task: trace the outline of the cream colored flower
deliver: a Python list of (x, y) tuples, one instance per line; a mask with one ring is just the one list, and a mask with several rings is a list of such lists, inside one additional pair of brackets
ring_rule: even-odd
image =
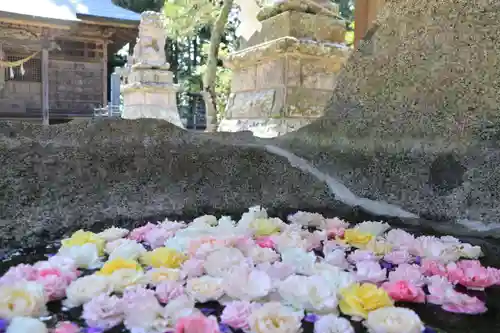
[(270, 302), (253, 311), (248, 320), (252, 332), (257, 333), (297, 333), (301, 332), (301, 321), (304, 313), (295, 311), (291, 308), (282, 305), (276, 302)]
[(96, 245), (92, 243), (87, 243), (80, 246), (77, 245), (69, 247), (61, 247), (57, 255), (65, 257), (72, 259), (77, 267), (87, 269), (94, 269), (98, 268), (102, 266), (99, 255), (99, 251)]
[(110, 279), (112, 287), (114, 292), (123, 292), (127, 287), (135, 285), (146, 284), (144, 272), (133, 269), (120, 269), (115, 271), (107, 277)]
[(223, 279), (209, 276), (203, 276), (201, 277), (187, 280), (186, 288), (186, 292), (193, 298), (197, 301), (203, 303), (209, 301), (215, 301), (222, 297), (224, 293), (224, 291), (222, 283)]
[(268, 263), (272, 263), (280, 259), (280, 255), (272, 249), (268, 248), (263, 248), (259, 246), (253, 246), (252, 248), (248, 250), (248, 255), (252, 260), (254, 264)]
[(315, 322), (314, 327), (314, 333), (355, 333), (354, 329), (351, 324), (347, 319), (330, 314), (330, 315), (323, 316)]
[(234, 266), (239, 265), (246, 259), (242, 252), (235, 248), (228, 248), (227, 247), (216, 250), (208, 255), (204, 263), (204, 268), (208, 275), (216, 277), (223, 277)]
[(338, 303), (337, 294), (337, 289), (330, 284), (321, 276), (316, 276), (306, 277), (304, 276), (292, 275), (279, 284), (278, 291), (284, 301), (295, 308), (302, 309), (318, 313), (337, 313), (337, 307)]
[(469, 259), (477, 259), (483, 255), (482, 250), (480, 246), (474, 246), (470, 244), (466, 243), (463, 243), (459, 245), (459, 252), (462, 258), (463, 257)]
[(301, 211), (299, 211), (287, 217), (287, 218), (290, 223), (297, 224), (302, 226), (311, 227), (315, 227), (319, 228), (324, 229), (326, 220), (324, 216), (320, 214)]
[(407, 308), (393, 307), (385, 307), (369, 312), (365, 325), (368, 329), (368, 333), (422, 333), (424, 330), (424, 326), (418, 315), (412, 310)]
[(195, 314), (200, 313), (200, 311), (195, 308), (195, 301), (191, 298), (186, 295), (182, 295), (170, 301), (165, 307), (163, 313), (164, 318), (168, 320), (169, 324), (173, 326), (180, 318), (189, 316)]
[(210, 215), (204, 215), (194, 219), (192, 222), (192, 224), (196, 225), (200, 223), (201, 224), (206, 224), (210, 226), (215, 226), (218, 224), (218, 220), (216, 216)]
[(49, 333), (45, 323), (41, 322), (40, 320), (28, 317), (14, 317), (10, 323), (5, 333)]
[(153, 268), (147, 271), (145, 275), (145, 282), (155, 285), (165, 281), (179, 281), (184, 279), (185, 275), (181, 269), (174, 269), (161, 267), (159, 268)]
[(337, 267), (323, 262), (324, 263), (317, 263), (314, 265), (313, 272), (314, 275), (318, 275), (324, 278), (332, 288), (339, 290), (348, 287), (356, 282), (356, 278), (354, 273), (347, 272)]
[(276, 245), (276, 249), (280, 252), (284, 252), (288, 249), (292, 249), (297, 248), (301, 249), (306, 250), (309, 244), (308, 240), (302, 237), (302, 231), (300, 226), (291, 224), (285, 227), (282, 233), (272, 236), (272, 239)]
[(143, 254), (147, 252), (143, 245), (133, 240), (128, 240), (123, 242), (112, 250), (109, 256), (109, 260), (113, 260), (117, 258), (121, 258), (131, 260), (138, 260)]
[(102, 232), (96, 235), (107, 242), (110, 242), (115, 240), (120, 239), (128, 235), (129, 234), (129, 230), (122, 228), (112, 227), (107, 229)]
[(7, 319), (11, 319), (15, 317), (37, 317), (45, 315), (47, 311), (46, 306), (47, 298), (45, 294), (43, 285), (34, 282), (20, 281), (16, 283), (10, 284), (0, 285), (0, 318)]
[(297, 273), (307, 275), (312, 275), (313, 273), (314, 265), (316, 261), (316, 255), (312, 252), (307, 252), (300, 248), (291, 248), (287, 249), (281, 253), (282, 261), (283, 263), (288, 264), (294, 267)]
[(385, 232), (390, 229), (390, 225), (388, 223), (380, 222), (369, 221), (365, 221), (356, 225), (354, 228), (363, 233), (371, 234), (375, 237), (382, 235)]
[(67, 287), (66, 292), (66, 296), (67, 298), (63, 301), (63, 305), (69, 308), (77, 307), (86, 303), (93, 298), (98, 296), (101, 294), (110, 294), (113, 290), (112, 286), (111, 281), (108, 276), (94, 275), (90, 275), (79, 278), (74, 281)]
[(225, 276), (223, 283), (223, 287), (227, 295), (235, 299), (250, 301), (265, 297), (269, 294), (272, 286), (272, 280), (266, 272), (254, 269), (244, 265), (235, 267)]

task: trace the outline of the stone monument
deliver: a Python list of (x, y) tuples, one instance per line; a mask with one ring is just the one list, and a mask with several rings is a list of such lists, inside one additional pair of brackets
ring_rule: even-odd
[(124, 109), (121, 117), (128, 119), (149, 118), (164, 119), (180, 127), (184, 127), (181, 121), (177, 107), (176, 94), (178, 86), (173, 83), (173, 74), (169, 69), (169, 65), (166, 61), (164, 48), (166, 37), (164, 16), (160, 13), (148, 11), (142, 13), (139, 29), (139, 37), (128, 65), (127, 78), (127, 83), (122, 86), (122, 90), (124, 98)]
[(322, 115), (335, 87), (338, 73), (350, 53), (350, 49), (344, 45), (345, 22), (337, 17), (338, 6), (324, 1), (316, 0), (317, 6), (312, 6), (306, 2), (298, 0), (290, 0), (265, 6), (259, 14), (259, 19), (262, 23), (262, 29), (243, 44), (242, 49), (230, 55), (225, 61), (225, 65), (233, 70), (232, 87), (224, 118), (219, 125), (219, 131), (231, 132), (249, 130), (259, 137), (274, 137), (290, 132), (310, 123)]

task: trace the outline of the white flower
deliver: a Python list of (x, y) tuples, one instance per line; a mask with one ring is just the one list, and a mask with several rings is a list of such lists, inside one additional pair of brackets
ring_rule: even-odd
[(408, 281), (417, 286), (423, 286), (425, 283), (425, 279), (423, 275), (420, 270), (420, 266), (413, 264), (400, 264), (395, 270), (390, 272), (388, 277), (389, 281)]
[(200, 312), (195, 307), (195, 301), (186, 295), (182, 295), (170, 301), (165, 307), (163, 312), (163, 316), (168, 319), (170, 324), (175, 324), (180, 318), (188, 316), (195, 314)]
[(0, 285), (0, 318), (7, 319), (11, 319), (18, 316), (30, 316), (37, 317), (47, 314), (46, 306), (47, 298), (45, 294), (43, 285), (34, 282), (22, 281), (16, 282), (18, 283), (10, 284)]
[(387, 269), (382, 269), (378, 262), (370, 261), (361, 261), (356, 264), (356, 277), (358, 281), (365, 282), (370, 282), (374, 283), (381, 282), (386, 280), (387, 274)]
[(147, 252), (143, 245), (133, 240), (128, 240), (115, 247), (112, 251), (109, 256), (108, 260), (112, 260), (118, 258), (133, 260), (137, 260), (141, 255)]
[(179, 281), (185, 279), (185, 274), (183, 270), (179, 269), (172, 269), (163, 267), (154, 268), (150, 269), (145, 273), (144, 282), (154, 285), (158, 284), (165, 281)]
[(182, 231), (187, 230), (190, 228), (186, 228), (176, 234), (176, 236), (170, 238), (165, 241), (164, 246), (168, 248), (173, 249), (177, 251), (182, 253), (187, 251), (189, 247), (189, 244), (191, 241), (193, 239), (187, 236), (183, 236), (181, 235)]
[(300, 226), (292, 224), (285, 227), (282, 233), (272, 236), (272, 239), (276, 245), (276, 249), (281, 253), (289, 249), (293, 249), (297, 248), (305, 250), (307, 249), (309, 244), (308, 240), (304, 239), (302, 236), (302, 231)]
[(344, 243), (341, 243), (335, 240), (330, 240), (332, 241), (328, 241), (324, 242), (323, 251), (326, 254), (334, 251), (340, 249), (344, 250), (344, 251), (352, 247)]
[(216, 226), (218, 223), (216, 216), (210, 215), (204, 215), (194, 219), (192, 222), (192, 224), (196, 225), (200, 223), (209, 225), (210, 226)]
[(469, 259), (477, 259), (483, 255), (482, 250), (480, 246), (473, 246), (467, 243), (463, 243), (459, 245), (459, 252), (462, 258), (463, 257)]
[(228, 296), (236, 299), (249, 301), (258, 299), (267, 296), (271, 290), (272, 284), (271, 278), (269, 276), (266, 272), (250, 268), (246, 266), (240, 266), (238, 267), (234, 267), (232, 271), (226, 275), (223, 282), (223, 286), (225, 291)]
[(342, 228), (344, 229), (349, 227), (349, 223), (343, 220), (336, 217), (335, 218), (327, 219), (326, 218), (325, 225), (325, 229), (329, 230), (332, 229), (338, 229)]
[(289, 248), (281, 253), (283, 263), (291, 265), (295, 268), (296, 273), (307, 275), (311, 275), (316, 261), (316, 255), (312, 252), (307, 252), (300, 248)]
[(129, 231), (129, 230), (122, 228), (111, 227), (96, 235), (99, 237), (103, 239), (107, 242), (110, 242), (115, 240), (120, 239), (128, 235)]
[(337, 312), (337, 307), (338, 303), (337, 296), (337, 290), (322, 277), (318, 276), (305, 277), (305, 276), (292, 275), (279, 284), (278, 291), (284, 302), (298, 309), (302, 309), (319, 313), (333, 313)]
[(10, 323), (5, 333), (48, 333), (48, 330), (45, 323), (41, 322), (40, 320), (28, 317), (14, 317)]
[(271, 302), (263, 304), (263, 306), (253, 311), (248, 320), (252, 333), (297, 333), (301, 332), (301, 320), (303, 317), (303, 313), (295, 311), (288, 307), (282, 305), (276, 302)]
[(285, 264), (279, 261), (272, 263), (265, 263), (257, 265), (257, 269), (266, 272), (273, 281), (282, 281), (295, 272), (295, 270), (293, 266)]
[(198, 278), (194, 278), (187, 280), (186, 288), (186, 292), (193, 298), (197, 301), (202, 303), (210, 301), (215, 301), (222, 297), (224, 293), (224, 291), (222, 283), (223, 279), (209, 276), (206, 275)]
[(66, 289), (66, 298), (63, 302), (64, 306), (71, 308), (80, 306), (101, 294), (110, 294), (112, 290), (111, 280), (107, 276), (93, 275), (90, 275), (79, 278), (71, 283)]
[(124, 313), (125, 317), (124, 322), (125, 327), (132, 332), (165, 333), (168, 329), (168, 322), (163, 313), (163, 308), (154, 296), (150, 297), (147, 296), (140, 300), (134, 300), (128, 303), (125, 302), (124, 307)]
[(241, 217), (241, 218), (237, 224), (237, 228), (245, 230), (249, 230), (250, 229), (250, 225), (254, 220), (259, 219), (264, 219), (268, 218), (268, 215), (266, 210), (260, 206), (254, 206), (249, 208), (248, 212), (243, 213)]
[(325, 263), (315, 263), (313, 271), (314, 275), (318, 275), (323, 277), (333, 289), (339, 290), (347, 287), (356, 282), (355, 274), (348, 272), (346, 272), (339, 268)]
[(445, 263), (458, 261), (457, 260), (461, 257), (460, 248), (456, 243), (446, 243), (439, 239), (435, 237), (431, 236), (421, 236), (416, 239), (416, 244), (413, 250), (418, 255), (425, 258), (434, 259)]
[(102, 262), (100, 261), (98, 247), (92, 243), (88, 243), (80, 246), (61, 247), (58, 253), (58, 257), (59, 256), (67, 257), (73, 259), (75, 263), (79, 268), (90, 269), (94, 269), (98, 268), (102, 266)]
[(263, 248), (259, 246), (252, 246), (248, 252), (248, 256), (252, 259), (253, 263), (257, 264), (266, 263), (272, 263), (280, 259), (280, 255), (273, 250), (274, 249), (267, 248)]
[(145, 276), (143, 272), (132, 269), (119, 269), (111, 274), (109, 277), (114, 292), (123, 292), (125, 288), (136, 285), (145, 283)]
[(363, 233), (367, 233), (372, 235), (376, 237), (381, 235), (385, 232), (390, 229), (390, 225), (387, 223), (381, 222), (367, 221), (366, 221), (359, 224), (357, 224), (354, 228), (358, 230)]
[(369, 333), (423, 333), (424, 327), (418, 315), (414, 311), (407, 308), (393, 307), (385, 307), (369, 312), (368, 317), (365, 323)]
[(355, 333), (354, 329), (348, 320), (344, 318), (333, 315), (327, 315), (322, 317), (314, 323), (314, 333)]
[(172, 232), (176, 232), (187, 227), (188, 226), (184, 223), (183, 222), (171, 221), (167, 219), (164, 220), (164, 221), (158, 224), (158, 227), (164, 230)]
[(295, 213), (288, 216), (287, 218), (290, 223), (297, 224), (303, 226), (322, 228), (324, 228), (325, 224), (325, 217), (322, 215), (317, 213), (313, 213), (301, 211), (299, 211)]
[(385, 236), (386, 241), (388, 242), (398, 249), (402, 249), (409, 250), (413, 247), (416, 241), (413, 235), (401, 229), (391, 229)]
[(222, 277), (234, 266), (239, 265), (246, 259), (242, 252), (238, 249), (234, 248), (223, 247), (210, 253), (206, 258), (204, 264), (204, 268), (207, 273), (208, 274), (215, 277)]

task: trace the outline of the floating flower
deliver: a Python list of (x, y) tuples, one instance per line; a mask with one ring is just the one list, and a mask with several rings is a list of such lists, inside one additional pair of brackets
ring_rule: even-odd
[(194, 219), (192, 222), (193, 224), (202, 223), (206, 224), (210, 226), (214, 226), (218, 225), (219, 222), (216, 216), (212, 215), (204, 215)]
[(313, 273), (324, 278), (332, 288), (334, 288), (338, 290), (343, 289), (355, 283), (356, 281), (355, 274), (348, 272), (343, 272), (340, 268), (330, 265), (326, 263), (316, 263), (314, 266)]
[(28, 281), (32, 281), (36, 279), (37, 273), (37, 269), (30, 265), (20, 264), (9, 268), (7, 272), (0, 278), (0, 284), (9, 284), (18, 282), (23, 280)]
[(375, 255), (372, 251), (368, 250), (360, 250), (358, 249), (348, 255), (347, 260), (353, 263), (356, 263), (364, 261), (371, 261), (378, 262), (380, 258), (379, 256)]
[(53, 332), (54, 333), (80, 333), (81, 331), (80, 327), (77, 325), (71, 322), (59, 322)]
[(361, 261), (356, 264), (356, 277), (358, 281), (365, 282), (369, 282), (376, 283), (381, 282), (385, 280), (387, 276), (387, 270), (382, 268), (381, 267), (378, 262), (372, 261)]
[(137, 271), (142, 271), (142, 269), (140, 265), (135, 261), (121, 258), (117, 258), (113, 260), (111, 260), (106, 262), (99, 272), (95, 273), (98, 275), (103, 275), (108, 276), (119, 270), (125, 269), (129, 269)]
[(262, 248), (258, 246), (255, 246), (248, 250), (248, 256), (254, 264), (259, 264), (268, 262), (269, 263), (275, 262), (276, 261), (280, 259), (280, 255), (270, 248)]
[(89, 275), (80, 278), (71, 283), (66, 290), (66, 298), (63, 302), (64, 306), (71, 308), (80, 306), (94, 298), (102, 294), (110, 294), (112, 290), (111, 280), (107, 276), (93, 275)]
[(146, 225), (137, 228), (132, 230), (128, 236), (128, 238), (134, 240), (138, 242), (140, 242), (144, 241), (144, 238), (147, 232), (157, 227), (156, 225), (148, 222)]
[(282, 261), (284, 263), (294, 267), (296, 272), (300, 274), (311, 275), (314, 268), (314, 265), (316, 261), (316, 255), (312, 252), (307, 252), (300, 248), (289, 248), (281, 253)]
[(106, 242), (109, 242), (117, 240), (127, 236), (129, 234), (129, 230), (123, 228), (111, 227), (96, 235), (100, 238), (102, 239)]
[(348, 229), (346, 230), (345, 231), (343, 241), (344, 241), (348, 244), (354, 246), (354, 247), (364, 249), (368, 243), (372, 240), (374, 236), (373, 235), (369, 233), (365, 233), (357, 229)]
[(347, 261), (345, 251), (342, 249), (337, 249), (335, 250), (325, 254), (325, 262), (331, 265), (338, 267), (342, 269), (347, 269), (349, 266), (349, 262)]
[(5, 333), (27, 333), (25, 332), (34, 333), (48, 333), (48, 329), (44, 323), (37, 319), (32, 318), (28, 317), (18, 316), (13, 318), (8, 327)]
[(111, 296), (104, 294), (102, 294), (85, 303), (83, 307), (82, 317), (89, 326), (96, 327), (107, 330), (118, 325), (123, 321), (124, 317), (122, 303), (121, 299), (116, 296)]
[(205, 261), (199, 259), (193, 258), (185, 261), (182, 265), (181, 269), (184, 275), (188, 277), (188, 278), (192, 278), (202, 276), (205, 272), (204, 265)]
[(194, 278), (187, 280), (186, 288), (186, 292), (197, 301), (202, 303), (210, 301), (215, 301), (222, 297), (224, 293), (224, 291), (222, 283), (223, 279), (209, 276), (203, 276), (198, 278)]
[(421, 236), (416, 239), (415, 247), (413, 250), (414, 254), (428, 259), (433, 259), (445, 263), (456, 261), (461, 257), (459, 246), (455, 243), (447, 243), (442, 241), (442, 240), (432, 236)]
[(448, 280), (453, 283), (458, 283), (470, 289), (482, 290), (495, 284), (496, 283), (496, 279), (487, 268), (483, 267), (478, 260), (462, 260), (456, 263), (449, 263), (446, 267)]
[(268, 248), (272, 249), (275, 248), (276, 245), (273, 240), (272, 237), (268, 236), (261, 236), (263, 237), (258, 237), (255, 239), (255, 243), (259, 246), (263, 248)]
[(40, 284), (44, 287), (45, 294), (49, 301), (58, 300), (64, 297), (66, 289), (73, 277), (69, 277), (65, 275), (62, 271), (56, 268), (47, 268), (43, 269), (37, 269), (37, 275), (34, 281)]
[(390, 272), (388, 277), (389, 281), (399, 281), (403, 280), (408, 281), (417, 286), (423, 286), (425, 281), (424, 277), (420, 271), (419, 266), (415, 265), (405, 264), (400, 264), (395, 270)]
[(393, 307), (386, 307), (384, 308), (380, 308), (369, 313), (365, 323), (369, 333), (422, 333), (425, 328), (419, 316), (413, 311), (407, 308)]
[(309, 243), (307, 240), (302, 237), (302, 234), (300, 229), (297, 230), (298, 225), (290, 225), (285, 227), (285, 229), (282, 233), (278, 234), (272, 236), (273, 241), (275, 244), (275, 248), (277, 251), (282, 253), (287, 250), (296, 248), (304, 250), (307, 250)]
[(220, 249), (227, 248), (229, 245), (225, 239), (221, 239), (210, 236), (208, 237), (201, 237), (192, 239), (189, 243), (188, 251), (191, 258), (204, 259), (210, 254), (215, 251)]
[(448, 290), (453, 290), (453, 285), (444, 277), (435, 275), (427, 278), (427, 288), (429, 292), (429, 295), (427, 295), (427, 302), (438, 305), (442, 305), (445, 301), (446, 295)]
[(314, 323), (314, 333), (355, 333), (354, 329), (351, 324), (347, 319), (331, 314), (323, 316), (318, 320)]
[(279, 284), (279, 294), (286, 303), (298, 309), (302, 309), (319, 313), (333, 313), (337, 312), (337, 307), (338, 303), (337, 298), (337, 290), (322, 277), (318, 276), (305, 277), (305, 276), (292, 275)]
[(409, 281), (401, 280), (403, 281), (392, 281), (382, 284), (382, 288), (386, 291), (393, 300), (398, 301), (405, 302), (424, 303), (426, 299), (423, 289), (413, 284)]
[(145, 281), (150, 284), (155, 285), (167, 281), (179, 281), (185, 279), (185, 273), (179, 269), (174, 269), (161, 267), (159, 268), (152, 268), (147, 271), (145, 275)]
[(277, 261), (271, 264), (269, 263), (263, 263), (256, 266), (258, 270), (265, 272), (272, 280), (282, 281), (295, 272), (295, 270), (293, 266)]
[(146, 253), (142, 256), (141, 260), (145, 265), (153, 267), (180, 268), (182, 264), (187, 258), (186, 256), (176, 250), (164, 247), (162, 247)]
[(155, 249), (163, 246), (168, 239), (174, 236), (175, 232), (167, 229), (162, 228), (158, 225), (157, 227), (150, 230), (145, 233), (144, 238), (144, 242), (150, 246), (151, 248)]
[(114, 292), (121, 292), (128, 287), (133, 286), (138, 284), (142, 284), (146, 283), (144, 274), (142, 270), (130, 269), (120, 269), (113, 272), (109, 277)]
[(374, 235), (372, 236), (376, 237), (381, 235), (385, 232), (390, 229), (390, 225), (388, 223), (380, 222), (369, 221), (365, 221), (363, 222), (358, 224), (353, 228), (356, 230), (362, 233)]
[(250, 328), (248, 320), (253, 310), (254, 310), (258, 307), (256, 304), (245, 301), (234, 301), (226, 304), (224, 309), (221, 315), (221, 323), (225, 324), (235, 329), (240, 329), (247, 330)]
[(94, 233), (82, 230), (79, 230), (72, 234), (70, 238), (64, 239), (61, 241), (62, 245), (62, 248), (67, 248), (75, 246), (82, 246), (86, 244), (94, 244), (97, 248), (99, 255), (104, 255), (104, 250), (105, 240), (100, 237)]
[(226, 275), (223, 282), (223, 287), (226, 294), (230, 297), (237, 299), (250, 301), (251, 300), (255, 300), (267, 296), (271, 289), (272, 285), (271, 277), (265, 272), (250, 268), (246, 266), (235, 267), (231, 272)]
[(356, 283), (340, 291), (341, 299), (339, 305), (342, 313), (358, 318), (367, 318), (368, 313), (377, 309), (384, 307), (392, 306), (393, 302), (385, 290), (369, 283), (359, 284)]
[(250, 228), (252, 229), (255, 236), (269, 236), (275, 234), (279, 232), (283, 226), (284, 222), (278, 218), (259, 218), (254, 220), (254, 221), (250, 223)]
[(204, 268), (207, 273), (208, 274), (215, 277), (222, 277), (228, 273), (231, 268), (240, 264), (245, 261), (245, 257), (241, 251), (235, 248), (229, 248), (225, 247), (220, 249), (216, 250), (208, 255), (204, 263)]
[(397, 251), (392, 251), (384, 255), (384, 260), (392, 264), (398, 265), (402, 264), (409, 263), (413, 260), (413, 258), (410, 253), (406, 250), (395, 250)]
[(58, 252), (57, 256), (65, 257), (72, 259), (77, 267), (87, 269), (96, 269), (102, 265), (99, 255), (99, 250), (95, 243), (88, 243), (80, 246), (77, 245), (69, 247), (61, 247)]
[(421, 262), (420, 269), (422, 273), (426, 276), (431, 276), (436, 275), (446, 277), (447, 273), (446, 266), (440, 262), (432, 259), (422, 259)]
[(477, 259), (483, 255), (482, 251), (480, 246), (473, 246), (470, 244), (465, 243), (461, 243), (458, 248), (459, 252), (462, 258), (463, 257), (469, 259)]
[(123, 242), (122, 242), (110, 251), (109, 260), (113, 260), (119, 258), (131, 260), (138, 260), (141, 256), (147, 252), (143, 245), (136, 242), (137, 241), (127, 239), (123, 239)]
[(182, 284), (178, 282), (174, 281), (165, 281), (156, 286), (155, 292), (157, 297), (161, 302), (166, 304), (171, 300), (179, 297), (184, 294), (184, 288)]
[(163, 315), (163, 309), (156, 297), (154, 291), (140, 286), (134, 286), (126, 289), (125, 290), (122, 301), (123, 312), (125, 317), (124, 324), (126, 328), (133, 332), (140, 332), (163, 333), (168, 329), (168, 320)]
[(218, 333), (220, 332), (218, 323), (216, 318), (212, 316), (208, 317), (201, 315), (190, 315), (192, 316), (183, 317), (178, 320), (176, 324), (175, 331), (177, 333)]
[(324, 228), (326, 220), (324, 216), (320, 214), (301, 211), (297, 211), (297, 212), (288, 216), (287, 218), (290, 223), (297, 224), (302, 226), (311, 227)]
[(186, 295), (182, 295), (174, 299), (169, 302), (165, 307), (163, 313), (164, 318), (168, 319), (169, 323), (173, 324), (183, 317), (190, 316), (194, 314), (200, 314), (199, 310), (195, 308), (195, 301), (191, 298)]
[(413, 235), (401, 229), (390, 229), (385, 236), (386, 241), (393, 245), (396, 249), (403, 250), (407, 250), (414, 249), (416, 245), (416, 241)]
[(43, 285), (35, 282), (21, 281), (13, 284), (0, 285), (0, 318), (9, 319), (16, 317), (30, 316), (37, 317), (45, 315), (47, 311), (46, 306), (47, 298), (45, 294)]
[(366, 244), (365, 249), (372, 251), (374, 254), (383, 256), (384, 255), (385, 255), (393, 250), (393, 246), (389, 243), (383, 239), (377, 239), (373, 238)]
[(456, 313), (471, 314), (480, 314), (488, 311), (484, 303), (476, 297), (472, 297), (455, 291), (452, 289), (447, 289), (443, 304), (442, 305), (443, 310), (450, 312)]
[(303, 313), (295, 311), (288, 307), (282, 305), (276, 302), (269, 302), (271, 303), (266, 303), (259, 308), (253, 311), (248, 320), (252, 332), (257, 333), (297, 333), (301, 331), (301, 320), (303, 317)]

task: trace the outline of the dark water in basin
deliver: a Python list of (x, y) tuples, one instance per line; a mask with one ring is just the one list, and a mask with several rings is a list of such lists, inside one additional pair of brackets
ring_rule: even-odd
[[(485, 301), (488, 311), (481, 315), (473, 315), (455, 314), (444, 311), (439, 306), (428, 304), (401, 303), (396, 305), (410, 308), (416, 311), (427, 326), (432, 329), (428, 333), (434, 332), (443, 333), (500, 333), (500, 286), (488, 288), (485, 292), (468, 293)], [(46, 246), (29, 249), (19, 249), (6, 254), (0, 264), (0, 276), (10, 267), (22, 263), (34, 263), (41, 260), (45, 260), (48, 256), (57, 252), (60, 243), (54, 242)], [(496, 239), (467, 237), (456, 237), (465, 242), (481, 246), (486, 256), (480, 260), (486, 266), (500, 267), (500, 240)], [(50, 328), (60, 321), (70, 321), (75, 322), (83, 326), (84, 322), (80, 319), (81, 307), (62, 312), (61, 302), (52, 302), (47, 305), (52, 316), (47, 322)], [(392, 227), (398, 227), (406, 230), (417, 236), (425, 234), (439, 236), (443, 235), (422, 226), (409, 227), (402, 224), (397, 220), (388, 220)], [(203, 304), (198, 304), (197, 307), (219, 317), (223, 309), (216, 301)], [(304, 333), (313, 333), (313, 323), (304, 320)], [(351, 322), (355, 328), (357, 333), (365, 333), (366, 331), (360, 323)], [(122, 325), (106, 332), (114, 333), (128, 332)], [(277, 216), (284, 219), (289, 212), (274, 214), (270, 211), (270, 216)], [(330, 214), (320, 211), (324, 215), (332, 218), (336, 214)], [(358, 220), (367, 220), (368, 218), (362, 219), (352, 219), (349, 221)], [(243, 332), (238, 330), (231, 331), (237, 333)], [(371, 217), (370, 220), (382, 220)], [(92, 231), (102, 231), (102, 228)], [(115, 225), (120, 226), (119, 222)], [(181, 220), (190, 220), (186, 218)]]

